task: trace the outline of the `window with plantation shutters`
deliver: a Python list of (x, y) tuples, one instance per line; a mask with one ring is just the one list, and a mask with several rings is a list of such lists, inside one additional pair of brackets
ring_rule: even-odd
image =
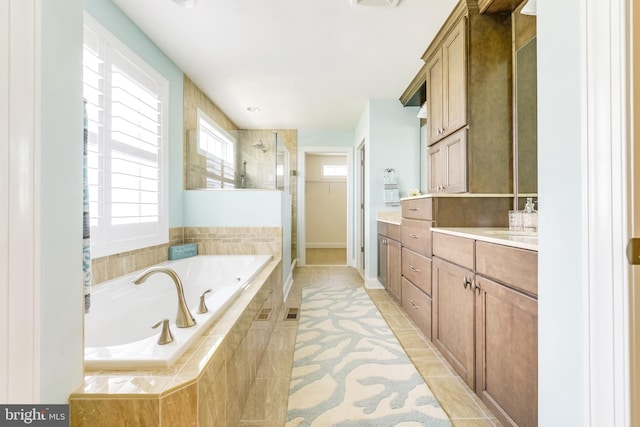
[(197, 116), (198, 152), (206, 157), (206, 188), (235, 188), (235, 139), (228, 133), (218, 125), (207, 115), (202, 110), (198, 109)]
[(91, 249), (93, 258), (168, 242), (167, 128), (168, 81), (149, 66), (88, 15), (85, 14), (83, 70), (84, 95), (87, 105), (89, 143), (87, 156), (91, 225)]

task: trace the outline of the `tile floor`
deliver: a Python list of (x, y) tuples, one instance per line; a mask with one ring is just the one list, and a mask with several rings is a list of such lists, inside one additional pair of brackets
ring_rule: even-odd
[(306, 248), (306, 263), (308, 266), (321, 265), (346, 265), (346, 248)]
[[(284, 305), (260, 366), (240, 423), (241, 427), (283, 427), (286, 421), (288, 390), (297, 330), (297, 320), (284, 320), (286, 309), (292, 307), (300, 308), (303, 287), (312, 287), (337, 286), (335, 287), (363, 286), (363, 280), (355, 269), (348, 267), (305, 266), (297, 268), (294, 273), (294, 284)], [(434, 347), (404, 314), (392, 298), (383, 290), (370, 290), (369, 294), (413, 362), (456, 427), (485, 427), (501, 425), (481, 401), (457, 375)]]

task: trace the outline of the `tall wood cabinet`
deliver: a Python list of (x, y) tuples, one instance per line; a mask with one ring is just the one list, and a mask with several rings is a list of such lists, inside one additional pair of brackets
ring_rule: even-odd
[(429, 191), (456, 193), (460, 192), (505, 194), (513, 192), (512, 157), (512, 75), (511, 18), (510, 14), (479, 15), (478, 0), (461, 0), (423, 55), (425, 63), (425, 85), (427, 105), (427, 142), (430, 152), (444, 149), (435, 144), (465, 128), (466, 132), (458, 134), (456, 138), (465, 142), (459, 147), (464, 147), (465, 158), (455, 157), (456, 163), (450, 164), (454, 171), (464, 170), (465, 174), (457, 173), (456, 177), (464, 178), (464, 184), (448, 185), (436, 181), (451, 175), (442, 162), (431, 162), (433, 154), (429, 154), (429, 166), (442, 168), (440, 172), (429, 170), (427, 177)]

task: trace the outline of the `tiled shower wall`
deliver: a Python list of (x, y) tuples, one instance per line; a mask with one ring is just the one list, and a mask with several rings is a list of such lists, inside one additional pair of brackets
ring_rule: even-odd
[(169, 243), (95, 259), (92, 260), (92, 281), (94, 285), (168, 260), (168, 250), (169, 246), (187, 243), (197, 243), (199, 255), (229, 254), (238, 255), (270, 254), (276, 258), (282, 256), (282, 228), (278, 227), (180, 227), (169, 229)]

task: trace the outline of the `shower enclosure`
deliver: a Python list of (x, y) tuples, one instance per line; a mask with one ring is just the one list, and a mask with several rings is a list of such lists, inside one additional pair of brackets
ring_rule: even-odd
[(239, 130), (228, 132), (235, 141), (234, 162), (217, 159), (206, 156), (198, 148), (197, 134), (194, 130), (188, 133), (187, 141), (186, 166), (187, 172), (185, 182), (186, 189), (212, 189), (216, 188), (225, 189), (276, 189), (289, 191), (289, 152), (278, 131), (274, 130)]

